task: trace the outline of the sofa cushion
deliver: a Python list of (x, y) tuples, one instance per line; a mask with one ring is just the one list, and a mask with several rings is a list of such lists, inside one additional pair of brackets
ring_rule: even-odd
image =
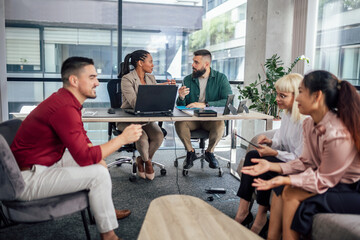
[(350, 214), (333, 214), (328, 213), (324, 214), (315, 214), (312, 229), (312, 239), (317, 240), (324, 240), (322, 239), (333, 240), (337, 239), (346, 240), (351, 240), (360, 239), (360, 215)]

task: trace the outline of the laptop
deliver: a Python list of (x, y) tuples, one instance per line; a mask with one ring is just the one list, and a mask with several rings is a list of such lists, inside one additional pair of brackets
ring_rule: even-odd
[(158, 115), (170, 116), (172, 115), (175, 103), (177, 92), (177, 85), (139, 85), (137, 98), (136, 103), (134, 109), (124, 109), (125, 112), (136, 115), (143, 116), (160, 116)]

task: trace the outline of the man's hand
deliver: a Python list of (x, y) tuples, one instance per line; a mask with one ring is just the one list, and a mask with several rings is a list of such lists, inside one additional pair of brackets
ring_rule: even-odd
[(267, 138), (265, 135), (260, 135), (257, 140), (258, 142), (258, 144), (265, 144), (269, 146), (273, 145), (272, 144), (272, 140)]
[(123, 130), (122, 134), (117, 137), (121, 138), (123, 140), (123, 144), (127, 144), (135, 142), (139, 139), (142, 134), (142, 126), (138, 124), (131, 124)]
[(180, 87), (178, 91), (180, 99), (181, 99), (183, 100), (187, 94), (188, 95), (190, 93), (190, 89), (185, 86), (181, 86), (183, 87)]
[(261, 145), (260, 144), (258, 148), (255, 149), (259, 152), (260, 157), (271, 156), (277, 156), (278, 154), (279, 153), (275, 150), (267, 146)]
[(291, 183), (290, 178), (287, 176), (278, 176), (269, 180), (264, 180), (259, 178), (255, 179), (252, 185), (254, 187), (258, 190), (262, 190), (261, 191), (265, 190), (269, 190), (276, 187), (284, 185), (290, 185)]
[(108, 168), (106, 162), (102, 159), (101, 161), (96, 164), (99, 164), (103, 166), (107, 169)]
[(256, 163), (257, 163), (256, 165), (248, 166), (244, 166), (241, 170), (242, 173), (253, 176), (257, 176), (264, 173), (269, 171), (270, 169), (270, 162), (266, 160), (253, 158), (252, 160), (251, 158), (251, 162)]
[(185, 107), (190, 108), (204, 108), (207, 106), (205, 105), (207, 104), (198, 102), (194, 102), (189, 104)]

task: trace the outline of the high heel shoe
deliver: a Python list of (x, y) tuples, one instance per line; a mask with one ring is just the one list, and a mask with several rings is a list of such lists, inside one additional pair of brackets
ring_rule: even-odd
[(254, 219), (253, 220), (253, 216), (251, 212), (249, 212), (249, 213), (246, 217), (241, 223), (242, 225), (248, 228), (249, 228)]
[(155, 176), (154, 170), (152, 164), (151, 160), (147, 160), (149, 161), (145, 161), (145, 172), (146, 178), (150, 179), (148, 180), (153, 180)]
[(142, 156), (138, 156), (136, 159), (137, 171), (137, 175), (142, 178), (145, 179), (146, 179), (144, 167), (144, 162), (141, 157)]
[(267, 234), (269, 226), (269, 218), (267, 218), (267, 220), (265, 224), (259, 233), (259, 236), (265, 239), (267, 238)]

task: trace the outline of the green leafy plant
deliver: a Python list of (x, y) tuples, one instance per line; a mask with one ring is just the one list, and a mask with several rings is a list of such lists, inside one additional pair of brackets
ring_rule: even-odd
[(285, 75), (289, 74), (298, 62), (298, 61), (303, 60), (310, 61), (305, 56), (301, 56), (296, 58), (291, 65), (291, 66), (286, 69), (282, 66), (284, 65), (282, 61), (278, 55), (274, 54), (271, 58), (266, 59), (263, 69), (266, 77), (263, 81), (258, 73), (258, 79), (254, 82), (242, 88), (239, 84), (237, 87), (240, 94), (238, 99), (247, 99), (251, 100), (251, 104), (249, 108), (266, 114), (271, 115), (278, 119), (279, 116), (279, 112), (276, 101), (276, 95), (275, 82), (280, 78)]

